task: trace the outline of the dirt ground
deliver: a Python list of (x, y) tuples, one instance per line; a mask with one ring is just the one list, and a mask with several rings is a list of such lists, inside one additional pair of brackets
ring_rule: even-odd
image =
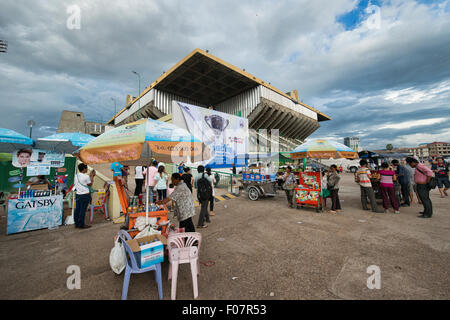
[[(288, 209), (284, 194), (280, 191), (277, 197), (250, 201), (244, 193), (238, 198), (216, 203), (215, 215), (209, 227), (200, 231), (203, 237), (200, 259), (202, 263), (199, 278), (199, 299), (450, 299), (450, 197), (440, 199), (438, 190), (433, 190), (431, 195), (434, 211), (433, 219), (420, 219), (416, 217), (423, 208), (416, 203), (406, 209), (402, 207), (400, 214), (376, 214), (361, 210), (359, 187), (354, 183), (350, 174), (344, 174), (340, 192), (343, 211), (337, 215), (316, 212), (312, 209)], [(76, 229), (72, 226), (65, 226), (55, 230), (41, 230), (5, 236), (6, 217), (2, 211), (0, 220), (0, 299), (120, 299), (124, 275), (115, 275), (109, 265), (109, 255), (119, 225), (103, 220), (100, 212), (96, 216), (92, 228), (85, 230)], [(128, 299), (157, 299), (157, 287), (152, 273), (131, 275)], [(177, 299), (193, 299), (192, 284), (189, 265), (182, 265), (178, 276)], [(81, 268), (81, 289), (69, 290), (66, 286), (68, 275), (66, 270), (72, 264)], [(367, 288), (367, 268), (373, 265), (380, 267), (381, 289)], [(170, 299), (170, 283), (167, 279), (168, 265), (167, 260), (162, 264), (164, 299)]]

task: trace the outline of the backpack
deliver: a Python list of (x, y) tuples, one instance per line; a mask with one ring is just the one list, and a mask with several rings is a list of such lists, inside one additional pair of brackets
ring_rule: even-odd
[[(437, 185), (437, 181), (435, 177), (431, 177), (431, 178), (427, 185), (429, 189), (435, 189)], [(417, 170), (425, 176), (426, 176), (420, 169), (416, 168), (416, 170)]]
[(204, 175), (206, 173), (203, 173), (201, 178), (197, 181), (198, 192), (199, 198), (201, 201), (205, 201), (210, 199), (212, 196), (212, 187), (210, 181), (205, 178)]

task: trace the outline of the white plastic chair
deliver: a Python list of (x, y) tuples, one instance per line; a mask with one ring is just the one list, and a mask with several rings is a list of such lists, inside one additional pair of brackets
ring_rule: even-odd
[(200, 269), (199, 262), (199, 254), (202, 236), (197, 232), (189, 232), (187, 233), (173, 233), (169, 234), (168, 239), (169, 263), (170, 261), (168, 276), (168, 280), (172, 279), (171, 288), (171, 299), (175, 301), (176, 297), (177, 277), (179, 264), (190, 263), (193, 285), (194, 299), (198, 297), (198, 284), (197, 277), (199, 274)]

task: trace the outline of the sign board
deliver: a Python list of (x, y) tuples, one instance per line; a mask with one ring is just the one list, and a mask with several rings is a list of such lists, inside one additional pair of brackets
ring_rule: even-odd
[(19, 184), (14, 184), (13, 187), (16, 188), (24, 188), (25, 186), (25, 184), (21, 183), (17, 183)]
[(62, 224), (63, 203), (63, 199), (62, 195), (57, 195), (55, 196), (30, 198), (12, 199), (8, 200), (7, 234), (19, 233), (21, 232), (46, 228), (53, 226)]
[(63, 153), (52, 151), (37, 149), (33, 149), (24, 149), (16, 150), (13, 154), (12, 163), (14, 167), (22, 168), (31, 166), (32, 167), (63, 167), (64, 165), (65, 156)]
[(20, 175), (20, 170), (11, 170), (13, 171), (9, 171), (9, 175), (12, 176), (16, 176)]
[(43, 175), (45, 176), (50, 175), (50, 167), (48, 166), (28, 166), (27, 169), (27, 176), (34, 176)]
[[(200, 107), (180, 102), (173, 101), (172, 104), (172, 122), (177, 126), (187, 130), (189, 133), (205, 143), (210, 149), (213, 157), (204, 164), (214, 168), (222, 168), (231, 167), (237, 157), (242, 157), (241, 162), (245, 163), (245, 156), (248, 152), (248, 119), (210, 109)], [(194, 158), (190, 161), (196, 162)]]
[(15, 176), (10, 178), (9, 177), (8, 182), (12, 183), (21, 181), (21, 177), (19, 176)]

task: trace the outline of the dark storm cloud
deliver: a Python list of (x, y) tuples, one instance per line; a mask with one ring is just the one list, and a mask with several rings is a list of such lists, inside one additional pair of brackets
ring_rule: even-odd
[[(195, 48), (209, 49), (212, 54), (252, 73), (284, 91), (298, 89), (301, 99), (333, 117), (332, 121), (324, 122), (314, 136), (331, 137), (339, 140), (348, 135), (360, 135), (367, 146), (385, 146), (384, 140), (391, 139), (397, 143), (414, 144), (430, 139), (447, 139), (446, 122), (395, 129), (378, 129), (384, 125), (448, 116), (450, 95), (450, 37), (449, 0), (433, 5), (426, 5), (411, 1), (394, 0), (383, 2), (379, 29), (369, 29), (363, 20), (360, 25), (348, 28), (340, 23), (338, 17), (356, 8), (358, 0), (323, 1), (174, 1), (31, 1), (15, 0), (2, 3), (0, 13), (0, 38), (9, 40), (8, 54), (0, 55), (0, 106), (2, 114), (0, 125), (26, 133), (26, 119), (34, 119), (38, 124), (37, 135), (46, 135), (56, 128), (62, 109), (85, 111), (87, 117), (107, 119), (113, 115), (114, 104), (111, 98), (117, 99), (117, 110), (124, 106), (126, 94), (137, 94), (137, 78), (130, 70), (139, 71), (143, 78), (141, 90)], [(78, 4), (81, 9), (81, 30), (69, 30), (66, 26), (68, 5)]]

